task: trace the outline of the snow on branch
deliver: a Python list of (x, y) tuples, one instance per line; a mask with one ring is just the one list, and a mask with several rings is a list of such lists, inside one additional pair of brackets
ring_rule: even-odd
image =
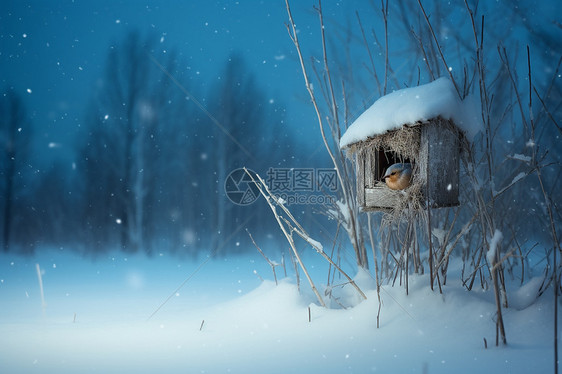
[(529, 172), (520, 172), (520, 173), (516, 175), (508, 185), (504, 187), (499, 191), (494, 191), (493, 193), (493, 197), (495, 198), (503, 193), (514, 185), (528, 175), (529, 175)]
[(500, 243), (503, 238), (503, 234), (500, 230), (496, 229), (491, 239), (490, 238), (489, 249), (486, 255), (487, 259), (490, 264), (495, 265), (496, 261), (498, 248)]

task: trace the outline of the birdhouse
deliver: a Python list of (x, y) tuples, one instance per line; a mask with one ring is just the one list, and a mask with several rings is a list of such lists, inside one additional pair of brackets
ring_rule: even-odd
[[(353, 157), (356, 165), (357, 202), (364, 211), (390, 211), (408, 208), (423, 209), (429, 206), (433, 208), (447, 207), (459, 205), (459, 170), (462, 136), (473, 135), (481, 123), (465, 102), (460, 100), (451, 81), (445, 78), (441, 78), (429, 84), (396, 91), (379, 99), (350, 126), (340, 140), (340, 147)], [(390, 166), (397, 163), (411, 165), (411, 178), (405, 189), (391, 189), (388, 178), (385, 183), (385, 173)]]

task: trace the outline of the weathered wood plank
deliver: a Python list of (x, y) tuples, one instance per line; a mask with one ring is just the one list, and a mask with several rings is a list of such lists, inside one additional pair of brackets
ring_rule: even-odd
[(365, 186), (366, 188), (370, 188), (374, 186), (375, 184), (375, 180), (374, 169), (376, 164), (375, 162), (375, 158), (373, 154), (373, 150), (368, 150), (365, 155)]
[(400, 200), (404, 198), (403, 192), (391, 190), (385, 186), (376, 186), (372, 188), (366, 188), (365, 191), (366, 202), (365, 207), (369, 210), (385, 210), (394, 208), (400, 204)]
[(362, 149), (357, 152), (356, 157), (356, 174), (357, 182), (356, 180), (357, 196), (357, 202), (359, 206), (365, 206), (366, 202), (365, 197), (365, 155), (368, 151), (364, 149)]
[(440, 118), (437, 118), (423, 125), (421, 130), (421, 141), (420, 158), (418, 162), (420, 173), (420, 178), (426, 183), (431, 206), (436, 208), (441, 207), (455, 206), (459, 204), (458, 198), (459, 194), (459, 139), (458, 134), (454, 129), (452, 124)]

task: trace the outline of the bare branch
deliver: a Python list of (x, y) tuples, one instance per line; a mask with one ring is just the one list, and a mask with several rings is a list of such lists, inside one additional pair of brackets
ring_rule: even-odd
[(460, 93), (455, 80), (452, 74), (448, 64), (447, 64), (441, 48), (430, 21), (421, 2), (421, 0), (418, 0), (418, 3), (426, 21), (431, 33), (434, 40), (443, 64), (450, 77), (450, 78), (454, 85), (458, 95), (461, 97)]

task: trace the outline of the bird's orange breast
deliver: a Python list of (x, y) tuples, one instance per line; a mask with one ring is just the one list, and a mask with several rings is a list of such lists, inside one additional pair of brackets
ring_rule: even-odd
[(402, 190), (406, 188), (410, 185), (411, 181), (411, 173), (403, 172), (402, 173), (393, 175), (391, 175), (385, 178), (385, 181), (387, 185), (390, 189), (397, 190)]

